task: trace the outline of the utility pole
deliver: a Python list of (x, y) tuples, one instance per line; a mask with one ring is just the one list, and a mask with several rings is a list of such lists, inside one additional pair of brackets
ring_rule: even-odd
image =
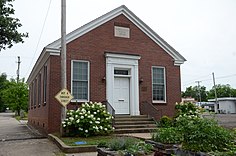
[[(67, 88), (66, 77), (66, 0), (61, 0), (61, 87), (62, 89)], [(61, 109), (61, 122), (65, 120), (66, 116), (66, 107), (62, 106)], [(64, 134), (62, 124), (60, 130), (62, 136)]]
[(198, 84), (197, 88), (198, 86), (198, 94), (200, 105), (201, 103), (201, 96), (200, 85), (201, 81), (194, 81)]
[(214, 72), (212, 73), (213, 77), (213, 81), (215, 93), (215, 106), (214, 104), (215, 113), (218, 113), (219, 105), (218, 106), (217, 93), (216, 88), (215, 79)]
[(17, 71), (17, 84), (19, 81), (19, 77), (20, 69), (20, 65), (21, 61), (20, 60), (20, 56), (18, 56), (18, 61), (17, 62), (18, 66)]

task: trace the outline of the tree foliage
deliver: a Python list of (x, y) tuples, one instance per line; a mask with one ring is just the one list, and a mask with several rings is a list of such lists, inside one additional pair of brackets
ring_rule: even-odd
[[(216, 84), (216, 88), (217, 96), (218, 98), (227, 97), (236, 97), (236, 89), (232, 88), (229, 84), (224, 85), (218, 84), (217, 86)], [(213, 86), (211, 90), (209, 90), (208, 97), (210, 99), (214, 99), (215, 97), (215, 90)]]
[(8, 82), (7, 87), (7, 88), (2, 91), (3, 95), (3, 99), (5, 103), (7, 103), (10, 109), (17, 112), (18, 116), (20, 114), (20, 110), (24, 110), (27, 111), (28, 101), (28, 87), (26, 83), (25, 84), (24, 79), (20, 80), (18, 83), (13, 79), (12, 79)]
[(6, 109), (7, 105), (4, 101), (3, 98), (3, 89), (4, 91), (7, 87), (7, 84), (8, 80), (7, 79), (7, 75), (4, 73), (3, 72), (0, 76), (0, 112), (4, 111)]
[(0, 0), (0, 52), (2, 49), (11, 48), (13, 45), (13, 43), (21, 43), (25, 42), (23, 40), (24, 37), (28, 37), (28, 33), (19, 33), (18, 30), (22, 25), (20, 22), (21, 21), (17, 18), (11, 17), (14, 15), (15, 11), (13, 8), (13, 6), (11, 3), (15, 0)]
[[(182, 91), (182, 97), (191, 97), (198, 101), (199, 101), (199, 90), (200, 90), (201, 97), (201, 101), (207, 101), (209, 99), (214, 99), (215, 97), (215, 91), (214, 87), (208, 91), (206, 91), (206, 87), (202, 86), (199, 87), (199, 89), (198, 91), (198, 86), (193, 86), (195, 87), (189, 86), (191, 87), (187, 87), (185, 91)], [(216, 88), (217, 96), (218, 98), (227, 97), (236, 97), (236, 89), (232, 88), (229, 84), (224, 85), (218, 84), (217, 86), (216, 84)]]
[(201, 99), (201, 101), (207, 101), (207, 95), (208, 91), (207, 93), (206, 88), (205, 86), (200, 86), (198, 89), (198, 86), (193, 86), (195, 87), (189, 86), (191, 87), (187, 87), (185, 92), (182, 92), (182, 97), (191, 97), (198, 101), (200, 101), (199, 91), (200, 91)]

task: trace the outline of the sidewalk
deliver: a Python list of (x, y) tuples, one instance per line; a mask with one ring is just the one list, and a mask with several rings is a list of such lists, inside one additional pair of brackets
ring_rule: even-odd
[(54, 156), (61, 153), (57, 146), (47, 139), (47, 138), (43, 137), (31, 129), (26, 125), (27, 121), (18, 121), (14, 118), (13, 117), (14, 114), (6, 113), (0, 113), (0, 156), (17, 156), (21, 155), (26, 156)]
[(151, 133), (129, 133), (127, 134), (117, 134), (117, 136), (128, 136), (141, 139), (144, 140), (150, 140), (151, 138)]

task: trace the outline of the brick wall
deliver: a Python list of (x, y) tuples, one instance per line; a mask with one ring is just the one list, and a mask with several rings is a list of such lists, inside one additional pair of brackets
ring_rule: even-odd
[[(159, 109), (162, 109), (163, 115), (173, 116), (174, 112), (174, 107), (175, 103), (181, 101), (180, 74), (180, 66), (174, 66), (173, 58), (169, 55), (159, 46), (154, 42), (138, 28), (133, 24), (124, 16), (120, 15), (112, 20), (97, 28), (75, 40), (69, 43), (67, 48), (68, 50), (68, 57), (69, 61), (74, 59), (79, 61), (79, 59), (84, 60), (90, 61), (90, 93), (91, 101), (101, 101), (105, 100), (106, 93), (106, 89), (105, 82), (101, 80), (105, 76), (106, 70), (106, 66), (105, 62), (104, 51), (111, 52), (120, 52), (130, 54), (138, 54), (142, 57), (139, 62), (139, 78), (143, 78), (143, 82), (140, 85), (140, 101), (147, 101), (152, 103), (152, 81), (151, 72), (152, 66), (161, 66), (165, 67), (166, 71), (166, 81), (167, 86), (166, 90), (167, 98), (167, 104), (155, 104), (153, 105)], [(118, 23), (122, 23), (130, 27), (130, 39), (114, 37), (114, 22)], [(70, 64), (67, 69), (70, 71)], [(70, 74), (68, 74), (68, 79), (70, 79)], [(70, 82), (67, 84), (70, 86)]]
[[(37, 83), (36, 88), (35, 87), (33, 88), (30, 87), (30, 91), (29, 95), (30, 99), (29, 101), (28, 120), (28, 124), (35, 127), (41, 131), (42, 132), (47, 133), (48, 131), (48, 124), (49, 126), (48, 120), (49, 108), (48, 101), (49, 97), (47, 95), (46, 99), (47, 99), (45, 104), (44, 101), (44, 97), (43, 92), (44, 86), (43, 88), (44, 74), (44, 67), (42, 67), (39, 72), (34, 79), (34, 81), (32, 82), (35, 82), (36, 79), (39, 80), (39, 76), (41, 76), (41, 88)], [(47, 81), (47, 94), (49, 91), (49, 81)], [(49, 61), (46, 61), (45, 65), (48, 66), (48, 70), (49, 68)], [(30, 94), (35, 90), (36, 90), (36, 95)], [(33, 99), (35, 98), (36, 105), (34, 107), (34, 104)], [(39, 91), (38, 88), (40, 87), (41, 89), (40, 90), (40, 94), (37, 92)], [(49, 77), (49, 72), (51, 71), (48, 71), (47, 77)], [(29, 84), (30, 86), (34, 83), (30, 83), (32, 84)], [(39, 96), (41, 96), (40, 98), (39, 100)]]
[[(74, 40), (67, 44), (67, 86), (68, 90), (71, 90), (71, 60), (85, 60), (90, 62), (90, 101), (102, 101), (106, 100), (106, 83), (103, 79), (106, 75), (106, 66), (104, 52), (120, 52), (130, 54), (137, 54), (141, 56), (139, 63), (139, 78), (143, 78), (143, 82), (140, 85), (140, 102), (145, 101), (152, 103), (152, 79), (151, 74), (152, 66), (160, 66), (165, 67), (166, 73), (166, 85), (167, 102), (164, 104), (159, 104), (157, 103), (153, 104), (156, 108), (162, 110), (163, 115), (173, 116), (175, 102), (179, 102), (181, 100), (180, 77), (180, 66), (174, 66), (173, 58), (169, 55), (138, 28), (133, 24), (124, 16), (120, 15), (86, 34)], [(41, 118), (45, 119), (48, 114), (48, 124), (45, 122), (48, 127), (47, 132), (52, 132), (59, 131), (60, 123), (60, 113), (61, 107), (54, 97), (60, 89), (60, 57), (56, 56), (50, 56), (50, 63), (49, 80), (48, 85), (50, 89), (49, 91), (48, 104), (44, 107), (49, 109), (48, 113), (40, 113), (40, 109), (36, 109), (29, 112), (30, 120), (35, 120), (36, 122)], [(130, 38), (122, 38), (114, 37), (114, 22), (123, 24), (130, 27)], [(73, 108), (78, 107), (71, 103), (68, 107)]]

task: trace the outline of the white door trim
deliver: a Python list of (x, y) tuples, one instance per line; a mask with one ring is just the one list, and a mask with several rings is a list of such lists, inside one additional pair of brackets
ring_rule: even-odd
[(138, 67), (138, 61), (141, 57), (136, 55), (118, 54), (111, 53), (107, 53), (105, 54), (106, 60), (106, 97), (108, 102), (109, 102), (112, 106), (114, 94), (113, 96), (114, 80), (115, 75), (114, 73), (114, 69), (118, 68), (121, 69), (125, 69), (130, 71), (129, 75), (130, 77), (130, 115), (138, 115), (140, 114), (139, 107), (139, 86)]

